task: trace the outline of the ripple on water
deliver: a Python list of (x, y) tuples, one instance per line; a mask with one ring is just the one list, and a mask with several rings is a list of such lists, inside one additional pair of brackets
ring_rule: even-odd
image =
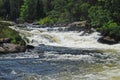
[[(26, 58), (20, 59), (8, 59), (0, 60), (0, 79), (7, 80), (119, 80), (120, 72), (120, 68), (119, 66), (120, 64), (116, 62), (120, 60), (114, 59), (111, 58), (114, 56), (110, 56), (106, 58), (103, 56), (99, 58), (98, 57), (89, 55), (81, 55), (63, 54), (59, 54), (47, 52), (43, 54), (44, 58), (30, 58), (24, 59)], [(99, 59), (99, 62), (98, 60)], [(94, 62), (91, 62), (92, 61)]]
[[(97, 40), (100, 36), (98, 32), (95, 32), (89, 35), (80, 35), (84, 33), (83, 32), (69, 31), (61, 31), (56, 28), (57, 29), (47, 28), (34, 28), (33, 26), (31, 30), (27, 29), (13, 28), (18, 31), (19, 31), (22, 36), (23, 36), (31, 42), (30, 44), (33, 45), (37, 46), (40, 44), (46, 44), (41, 47), (42, 48), (38, 47), (38, 52), (37, 50), (29, 52), (17, 54), (18, 53), (14, 54), (1, 55), (0, 58), (0, 80), (119, 80), (120, 78), (120, 62), (119, 51), (118, 53), (120, 46), (120, 44), (110, 45), (98, 43)], [(76, 48), (94, 49), (101, 50), (105, 54), (101, 54), (93, 52), (86, 52), (82, 52), (86, 54), (82, 54), (80, 50), (76, 50)], [(43, 49), (46, 49), (42, 51), (39, 51)]]

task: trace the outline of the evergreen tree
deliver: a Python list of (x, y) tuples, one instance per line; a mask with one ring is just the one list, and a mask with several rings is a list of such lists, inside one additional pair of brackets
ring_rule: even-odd
[(15, 20), (17, 18), (19, 18), (20, 10), (21, 4), (21, 0), (10, 0), (10, 19)]
[(7, 19), (8, 19), (10, 12), (10, 5), (9, 0), (0, 0), (0, 16), (1, 18), (6, 20)]
[(29, 22), (30, 20), (30, 22), (40, 18), (44, 17), (43, 6), (42, 1), (40, 0), (33, 0), (35, 1), (31, 0), (24, 0), (24, 4), (22, 6), (21, 11), (21, 15), (20, 13), (21, 18), (22, 18), (27, 21)]

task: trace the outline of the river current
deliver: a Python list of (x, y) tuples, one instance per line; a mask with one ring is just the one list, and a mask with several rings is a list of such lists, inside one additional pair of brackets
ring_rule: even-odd
[(26, 42), (28, 45), (32, 45), (36, 47), (34, 49), (30, 49), (23, 53), (17, 53), (11, 54), (13, 53), (5, 54), (1, 54), (0, 57), (0, 80), (120, 80), (120, 44), (108, 45), (97, 42), (97, 39), (102, 36), (100, 36), (100, 33), (96, 32), (90, 33), (92, 34), (86, 33), (84, 33), (84, 31), (79, 32), (77, 31), (68, 31), (68, 29), (64, 27), (44, 27), (37, 25), (28, 24), (24, 27), (10, 26), (10, 28), (14, 29), (19, 32), (22, 37)]

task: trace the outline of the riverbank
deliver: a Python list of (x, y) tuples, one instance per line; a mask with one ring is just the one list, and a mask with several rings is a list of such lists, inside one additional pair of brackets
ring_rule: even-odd
[(14, 22), (6, 21), (0, 21), (0, 53), (12, 53), (19, 52), (23, 52), (27, 49), (25, 47), (26, 44), (19, 34), (20, 33), (16, 31), (9, 28), (9, 26), (15, 25), (14, 24)]
[[(116, 51), (120, 51), (120, 44), (116, 44), (112, 45), (104, 44), (97, 42), (98, 38), (101, 38), (100, 33), (94, 31), (94, 32), (90, 34), (86, 33), (84, 34), (83, 35), (84, 31), (68, 30), (68, 28), (64, 27), (41, 27), (38, 25), (26, 24), (26, 26), (25, 27), (15, 26), (9, 26), (14, 30), (15, 30), (20, 33), (20, 34), (23, 38), (28, 40), (28, 44), (35, 46), (35, 48), (31, 50), (29, 50), (25, 52), (21, 52), (20, 54), (16, 53), (12, 54), (1, 54), (0, 57), (0, 79), (4, 79), (5, 80), (7, 79), (12, 80), (16, 79), (17, 80), (26, 80), (35, 79), (40, 80), (38, 79), (59, 80), (66, 80), (70, 79), (77, 80), (85, 80), (89, 79), (93, 80), (97, 80), (101, 79), (106, 80), (118, 80), (120, 75), (119, 76), (120, 66), (120, 53)], [(32, 49), (32, 46), (28, 46), (31, 47)]]
[[(70, 31), (77, 31), (77, 32), (80, 32), (81, 33), (80, 36), (81, 36), (81, 38), (83, 37), (84, 38), (84, 35), (88, 36), (87, 35), (90, 35), (93, 34), (98, 31), (97, 30), (89, 26), (89, 23), (87, 23), (87, 21), (78, 21), (78, 22), (69, 23), (69, 24), (56, 24), (52, 26), (50, 24), (49, 27), (44, 25), (39, 25), (38, 23), (23, 23), (23, 24), (20, 24), (18, 23), (17, 25), (16, 23), (13, 22), (9, 22), (9, 21), (1, 21), (0, 24), (2, 26), (0, 27), (1, 29), (0, 30), (1, 30), (0, 39), (1, 41), (0, 42), (1, 42), (1, 46), (0, 47), (1, 50), (0, 52), (5, 52), (6, 53), (7, 52), (8, 53), (8, 52), (21, 52), (26, 50), (26, 46), (25, 46), (26, 44), (29, 45), (30, 44), (30, 46), (32, 46), (33, 47), (34, 45), (31, 45), (31, 43), (33, 43), (36, 42), (36, 40), (32, 40), (26, 37), (27, 35), (29, 35), (30, 38), (30, 35), (32, 35), (35, 34), (35, 33), (33, 33), (31, 34), (31, 33), (26, 33), (26, 32), (24, 32), (24, 30), (21, 29), (21, 30), (19, 29), (15, 31), (14, 31), (14, 28), (13, 29), (11, 29), (8, 26), (14, 25), (14, 27), (17, 27), (18, 28), (19, 27), (19, 28), (25, 28), (26, 30), (27, 28), (31, 30), (33, 29), (36, 28), (36, 31), (37, 31), (37, 28), (41, 29), (42, 28), (43, 30), (38, 30), (38, 31), (40, 31), (41, 33), (44, 32), (44, 29), (47, 29), (48, 28), (48, 31), (54, 31), (54, 30), (60, 31), (60, 32), (66, 32), (66, 31), (70, 32)], [(98, 41), (99, 43), (102, 43), (100, 44), (101, 45), (101, 44), (105, 44), (105, 45), (109, 44), (109, 45), (114, 45), (114, 44), (120, 43), (118, 41), (116, 41), (108, 36), (102, 36), (102, 34), (99, 33), (99, 38), (98, 37), (96, 41)], [(46, 39), (51, 39), (50, 41), (59, 43), (61, 40), (58, 39), (58, 38), (55, 38), (55, 36), (51, 36), (52, 35), (46, 34), (46, 35), (42, 35), (42, 38), (41, 39), (47, 38)], [(78, 36), (74, 37), (75, 40), (77, 39)], [(36, 36), (37, 36), (37, 33), (39, 33), (39, 32), (36, 32)], [(19, 32), (22, 36), (19, 35)], [(22, 35), (21, 32), (23, 32)], [(31, 36), (31, 37), (34, 37), (34, 36)], [(22, 38), (25, 38), (24, 40)], [(38, 45), (39, 45), (39, 42), (38, 42)], [(67, 47), (66, 45), (63, 45)], [(71, 35), (70, 37), (73, 36)], [(10, 47), (12, 46), (13, 48)], [(98, 33), (96, 35), (97, 36)], [(73, 43), (75, 42), (73, 41)], [(92, 43), (91, 45), (93, 45)], [(29, 31), (26, 31), (29, 32)], [(6, 38), (7, 38), (7, 41)], [(28, 34), (26, 35), (26, 34)], [(8, 46), (8, 45), (10, 45)], [(31, 28), (31, 29), (30, 28)], [(53, 30), (52, 30), (53, 29)], [(22, 30), (22, 31), (21, 30)], [(82, 32), (82, 33), (81, 32)], [(57, 33), (56, 33), (57, 34)], [(43, 37), (44, 36), (44, 37)], [(22, 37), (22, 38), (21, 38)], [(52, 38), (52, 39), (51, 38)], [(69, 42), (69, 41), (68, 41)], [(43, 43), (42, 44), (43, 44)], [(98, 43), (97, 43), (98, 44)], [(29, 46), (28, 46), (29, 47)], [(7, 47), (7, 48), (6, 48)], [(112, 48), (111, 49), (112, 49)], [(10, 51), (11, 50), (11, 51)]]

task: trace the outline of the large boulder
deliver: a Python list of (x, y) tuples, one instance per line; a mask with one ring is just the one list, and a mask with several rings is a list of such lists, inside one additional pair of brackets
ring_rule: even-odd
[(26, 51), (26, 46), (25, 48), (26, 43), (25, 42), (21, 37), (18, 32), (9, 28), (9, 26), (15, 25), (15, 23), (14, 22), (6, 21), (0, 21), (0, 53), (11, 53), (18, 52), (22, 52)]
[(25, 46), (17, 45), (19, 44), (6, 43), (2, 43), (4, 44), (0, 44), (0, 53), (10, 53), (21, 52), (25, 52), (26, 51), (26, 47)]
[(95, 30), (92, 29), (87, 21), (79, 21), (75, 22), (68, 24), (67, 29), (69, 31), (80, 31), (78, 32), (83, 31), (85, 32), (83, 33), (89, 33), (89, 34), (94, 32)]
[(88, 23), (86, 22), (88, 21), (79, 21), (75, 22), (68, 24), (68, 27), (86, 27)]
[(98, 42), (108, 44), (110, 45), (118, 43), (119, 42), (114, 39), (108, 36), (104, 36), (100, 38), (99, 37)]

